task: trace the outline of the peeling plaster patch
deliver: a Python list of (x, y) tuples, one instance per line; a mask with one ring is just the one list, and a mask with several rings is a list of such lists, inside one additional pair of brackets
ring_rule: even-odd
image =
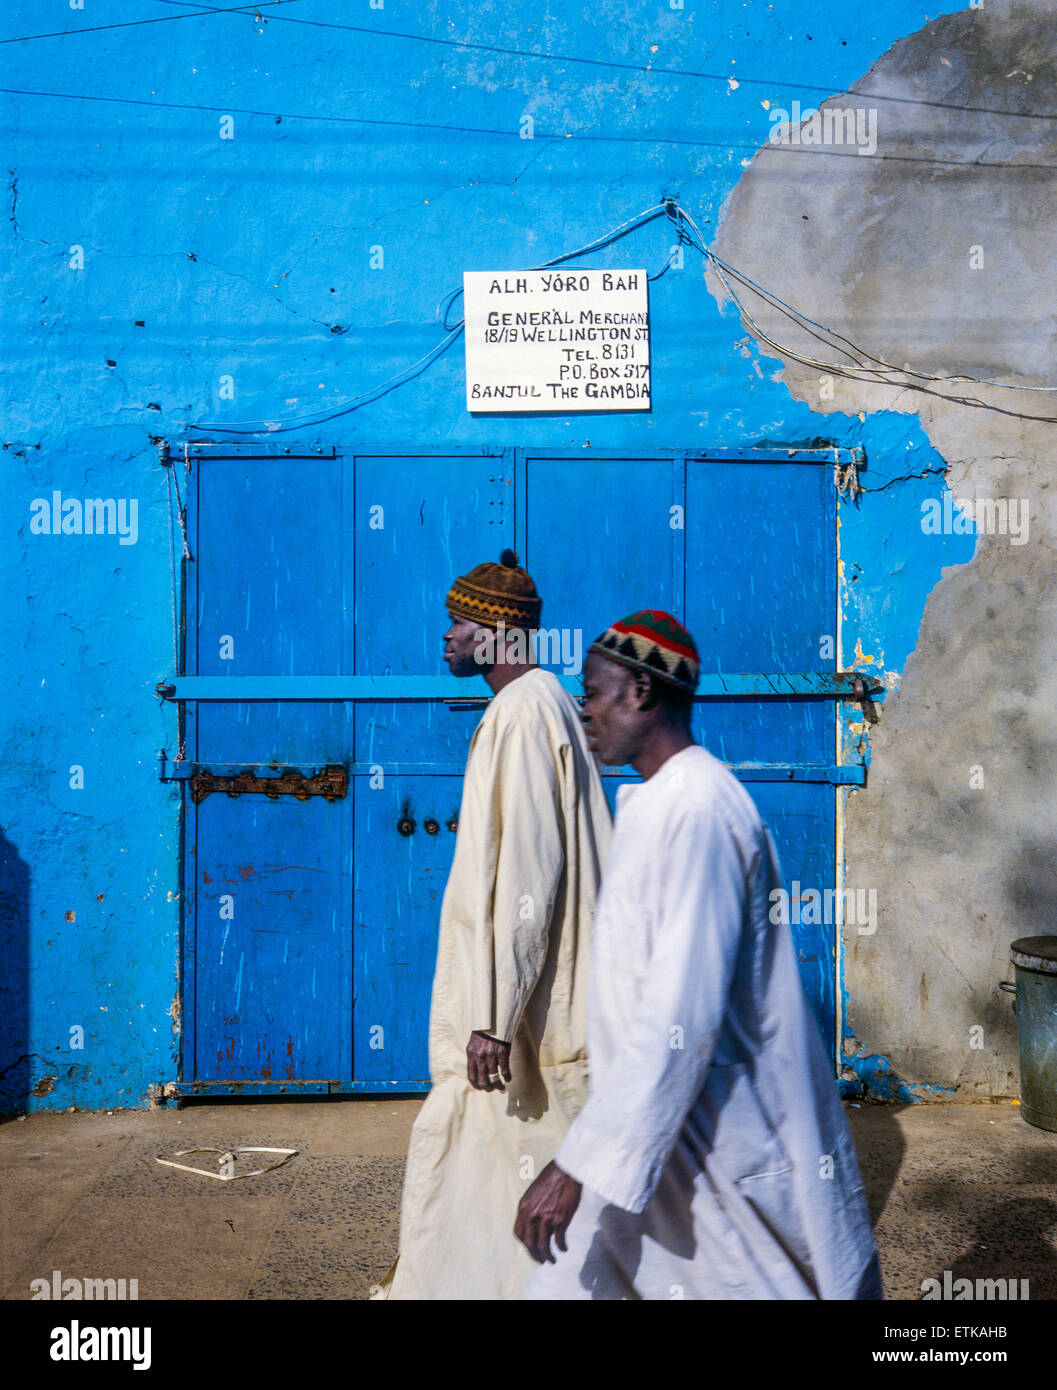
[(919, 1104), (927, 1098), (942, 1095), (953, 1098), (959, 1087), (934, 1084), (909, 1085), (892, 1073), (890, 1059), (882, 1055), (857, 1055), (846, 1059), (844, 1065), (854, 1079), (848, 1078), (856, 1094), (862, 1099), (875, 1102), (892, 1102)]
[(883, 1101), (903, 1101), (907, 1103), (917, 1103), (917, 1099), (905, 1084), (892, 1076), (890, 1059), (882, 1055), (860, 1055), (847, 1060), (845, 1066), (853, 1075), (859, 1086), (859, 1093), (863, 1099)]
[[(878, 932), (845, 943), (846, 1017), (863, 1040), (858, 1067), (871, 1086), (901, 1098), (1009, 1096), (1016, 1072), (1016, 1026), (994, 993), (1008, 972), (1008, 944), (1019, 935), (1057, 931), (1052, 862), (1057, 836), (1057, 744), (1051, 713), (1057, 702), (1057, 509), (1046, 506), (1055, 427), (1034, 417), (1055, 415), (1052, 396), (962, 383), (917, 389), (832, 376), (832, 392), (820, 390), (821, 371), (783, 355), (781, 378), (794, 399), (828, 416), (916, 415), (957, 497), (1031, 499), (1031, 536), (1020, 548), (1000, 536), (978, 536), (928, 593), (914, 650), (902, 655), (909, 614), (900, 607), (898, 573), (883, 550), (914, 545), (913, 564), (922, 569), (919, 519), (886, 511), (884, 499), (935, 486), (928, 466), (908, 472), (906, 457), (870, 455), (871, 476), (889, 474), (901, 487), (861, 498), (854, 536), (842, 527), (842, 555), (864, 565), (862, 582), (844, 586), (871, 652), (888, 652), (903, 674), (880, 672), (891, 690), (882, 723), (873, 730), (870, 783), (849, 798), (845, 834), (847, 877), (878, 890)], [(945, 15), (899, 41), (833, 105), (868, 104), (871, 89), (907, 99), (879, 104), (878, 157), (847, 160), (761, 149), (729, 199), (716, 251), (804, 313), (886, 360), (946, 376), (960, 374), (1029, 386), (1053, 384), (1057, 357), (1057, 283), (1051, 273), (1057, 210), (1057, 131), (1052, 123), (1023, 117), (1057, 108), (1057, 36), (1049, 0), (988, 0), (987, 7)], [(818, 342), (754, 297), (748, 305), (768, 336), (802, 354), (821, 358)], [(925, 975), (929, 1002), (923, 1008), (916, 982)], [(972, 768), (983, 769), (983, 787), (970, 787)], [(1024, 53), (1031, 53), (1031, 84), (1021, 70)], [(983, 248), (983, 268), (973, 269), (970, 253)], [(982, 1030), (983, 1046), (970, 1045), (970, 1029)]]

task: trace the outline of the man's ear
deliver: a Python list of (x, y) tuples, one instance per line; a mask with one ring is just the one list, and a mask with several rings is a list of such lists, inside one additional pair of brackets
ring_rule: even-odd
[(657, 705), (657, 695), (653, 678), (647, 672), (640, 670), (635, 670), (633, 674), (633, 686), (637, 704), (641, 710), (651, 710)]

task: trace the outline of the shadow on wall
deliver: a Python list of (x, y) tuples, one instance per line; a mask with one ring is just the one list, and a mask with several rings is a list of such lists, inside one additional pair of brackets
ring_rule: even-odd
[(1052, 837), (1043, 837), (1033, 841), (1026, 839), (1021, 842), (1015, 855), (1011, 855), (1006, 876), (1006, 890), (1014, 910), (1011, 920), (1023, 928), (1010, 933), (1010, 940), (1023, 936), (1046, 935), (1057, 932), (1057, 860)]
[(27, 1110), (31, 1059), (28, 1041), (28, 940), (30, 881), (29, 867), (0, 828), (0, 1115), (22, 1114)]

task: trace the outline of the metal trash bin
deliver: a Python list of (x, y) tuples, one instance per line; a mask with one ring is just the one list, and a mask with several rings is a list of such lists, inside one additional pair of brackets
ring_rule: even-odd
[(1015, 969), (1015, 1010), (1018, 1028), (1021, 1096), (1021, 1114), (1029, 1124), (1051, 1131), (1057, 1131), (1057, 935), (1020, 938), (1011, 944), (1010, 952)]

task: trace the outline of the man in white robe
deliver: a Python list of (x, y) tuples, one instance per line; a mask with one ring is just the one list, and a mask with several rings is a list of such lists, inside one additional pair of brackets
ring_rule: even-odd
[(551, 1163), (521, 1201), (516, 1230), (540, 1266), (525, 1296), (538, 1299), (849, 1299), (882, 1297), (877, 1256), (855, 1154), (830, 1062), (802, 988), (790, 930), (772, 906), (781, 878), (773, 844), (750, 797), (727, 768), (691, 738), (690, 715), (699, 662), (693, 638), (671, 615), (647, 609), (615, 624), (588, 649), (583, 714), (591, 746), (606, 765), (632, 764), (645, 780), (620, 788), (616, 823), (595, 922), (589, 1002), (590, 1096)]
[(512, 1232), (518, 1203), (528, 1184), (552, 1158), (587, 1095), (586, 995), (591, 919), (610, 831), (610, 813), (575, 703), (552, 674), (535, 665), (527, 634), (539, 624), (541, 602), (530, 578), (508, 550), (499, 564), (482, 564), (454, 584), (446, 602), (453, 621), (445, 637), (445, 657), (456, 676), (484, 675), (494, 695), (471, 741), (452, 867), (443, 902), (430, 1023), (431, 1090), (413, 1126), (403, 1193), (399, 1257), (382, 1290), (390, 1299), (519, 1299), (534, 1266)]

